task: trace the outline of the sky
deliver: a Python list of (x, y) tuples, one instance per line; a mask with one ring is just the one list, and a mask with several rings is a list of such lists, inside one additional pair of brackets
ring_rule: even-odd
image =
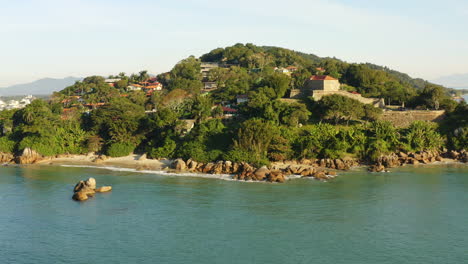
[(0, 87), (27, 82), (47, 77), (60, 78), (71, 76), (107, 75), (122, 72), (131, 73), (146, 70), (155, 74), (168, 71), (179, 61), (191, 55), (199, 56), (213, 49), (243, 43), (284, 47), (324, 57), (336, 57), (349, 62), (369, 62), (390, 67), (413, 76), (431, 80), (447, 75), (468, 73), (468, 0), (446, 0), (442, 2), (430, 0), (300, 0), (277, 1), (273, 0), (165, 0), (0, 0)]

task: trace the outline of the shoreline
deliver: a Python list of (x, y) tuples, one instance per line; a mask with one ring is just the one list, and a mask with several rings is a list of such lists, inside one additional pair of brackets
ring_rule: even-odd
[(102, 159), (102, 157), (97, 155), (70, 155), (59, 157), (54, 157), (39, 161), (33, 164), (42, 165), (62, 165), (79, 166), (106, 167), (106, 166), (139, 170), (149, 170), (160, 171), (167, 170), (171, 165), (173, 161), (171, 160), (165, 160), (147, 159), (146, 155), (132, 154), (124, 157), (112, 158), (108, 158)]
[[(102, 169), (114, 171), (124, 171), (137, 173), (156, 174), (167, 176), (181, 176), (207, 178), (237, 181), (258, 182), (263, 182), (261, 181), (237, 179), (236, 174), (208, 173), (186, 170), (177, 170), (172, 167), (176, 160), (171, 160), (163, 159), (159, 160), (155, 159), (147, 159), (146, 155), (132, 154), (124, 157), (114, 158), (107, 157), (104, 159), (98, 155), (67, 155), (56, 157), (48, 158), (29, 165), (24, 164), (18, 166), (50, 166), (73, 167)], [(430, 166), (436, 166), (453, 165), (457, 164), (462, 165), (466, 165), (466, 163), (450, 158), (443, 158), (442, 160), (426, 164), (405, 164), (401, 166), (390, 168), (388, 169), (394, 169), (411, 166), (415, 168)], [(375, 174), (377, 172), (368, 172), (369, 165), (363, 164), (359, 164), (352, 167), (348, 170), (340, 170), (325, 168), (315, 168), (322, 170), (331, 171), (334, 173), (324, 180), (332, 179), (341, 174), (345, 174), (351, 171), (361, 170), (365, 173), (371, 173)], [(278, 162), (272, 163), (269, 167), (278, 170), (285, 170), (290, 166), (309, 168), (313, 168), (315, 166), (303, 164), (296, 162)], [(302, 178), (301, 173), (285, 175), (285, 180)], [(387, 173), (392, 171), (383, 171)]]

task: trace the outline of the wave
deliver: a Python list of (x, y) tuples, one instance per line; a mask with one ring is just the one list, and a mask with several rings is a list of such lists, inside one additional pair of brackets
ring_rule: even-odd
[[(260, 183), (265, 181), (248, 181), (232, 179), (234, 175), (230, 174), (213, 174), (195, 173), (191, 173), (187, 172), (181, 173), (170, 172), (161, 170), (139, 170), (131, 168), (126, 168), (110, 166), (104, 166), (82, 165), (60, 165), (61, 167), (82, 168), (102, 169), (119, 172), (127, 172), (136, 173), (151, 174), (167, 176), (180, 177), (192, 177), (214, 179), (219, 179), (229, 181), (236, 181), (250, 183)], [(298, 179), (303, 178), (299, 175), (290, 175), (285, 177), (287, 181), (293, 179)]]
[(112, 171), (123, 172), (141, 173), (146, 174), (152, 174), (168, 176), (177, 176), (190, 177), (207, 178), (216, 179), (229, 180), (236, 181), (233, 179), (233, 175), (227, 174), (213, 174), (191, 173), (187, 172), (181, 173), (170, 172), (161, 170), (141, 170), (130, 168), (126, 168), (110, 166), (103, 166), (81, 165), (60, 165), (61, 167), (84, 168), (103, 169)]

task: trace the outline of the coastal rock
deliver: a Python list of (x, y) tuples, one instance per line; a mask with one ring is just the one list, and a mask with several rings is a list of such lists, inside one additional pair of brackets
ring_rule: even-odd
[(14, 159), (14, 158), (13, 154), (9, 153), (2, 153), (4, 152), (0, 153), (0, 163), (11, 163)]
[(280, 171), (279, 170), (275, 170), (273, 171), (272, 171), (268, 174), (266, 179), (267, 179), (268, 182), (274, 182), (283, 183), (285, 182), (285, 178), (284, 174)]
[(98, 163), (98, 164), (103, 162), (107, 160), (108, 158), (108, 157), (104, 155), (100, 155), (94, 159), (93, 162)]
[(75, 193), (80, 192), (87, 194), (94, 194), (96, 186), (96, 181), (93, 177), (89, 178), (85, 181), (80, 181), (75, 185), (74, 190)]
[(320, 159), (318, 164), (319, 166), (320, 167), (325, 168), (327, 164), (325, 159)]
[(224, 163), (223, 161), (218, 161), (213, 167), (211, 171), (209, 171), (213, 174), (221, 174), (223, 173), (223, 169)]
[(232, 173), (238, 173), (239, 169), (240, 165), (239, 167), (239, 163), (235, 162), (234, 162), (232, 166), (231, 174)]
[(103, 186), (97, 189), (96, 188), (96, 180), (93, 178), (89, 178), (85, 181), (80, 181), (75, 185), (74, 189), (74, 193), (72, 197), (73, 200), (78, 201), (84, 201), (89, 199), (89, 197), (93, 197), (96, 192), (102, 193), (103, 192), (108, 192), (112, 190), (112, 186)]
[(313, 176), (314, 176), (314, 178), (321, 180), (325, 180), (329, 178), (327, 177), (325, 172), (323, 171), (318, 171), (316, 172), (315, 172)]
[(302, 171), (300, 175), (304, 177), (309, 177), (313, 176), (315, 172), (315, 168), (311, 167), (312, 168), (308, 168)]
[(401, 165), (400, 161), (400, 157), (394, 153), (391, 153), (393, 154), (382, 156), (380, 156), (377, 160), (377, 164), (380, 164), (384, 166), (385, 167), (391, 168), (400, 166)]
[(39, 161), (44, 157), (34, 150), (30, 148), (25, 148), (22, 153), (18, 158), (17, 156), (17, 162), (20, 164), (31, 164), (35, 163)]
[(88, 178), (85, 182), (85, 184), (88, 188), (92, 189), (96, 189), (96, 180), (93, 178), (92, 177)]
[(112, 187), (110, 186), (103, 186), (101, 187), (96, 189), (95, 192), (99, 193), (108, 192), (112, 190)]
[(254, 174), (256, 180), (259, 181), (266, 179), (267, 176), (270, 172), (270, 170), (265, 166), (262, 167), (254, 171), (256, 172), (252, 173)]
[(186, 168), (186, 164), (184, 160), (180, 159), (176, 159), (173, 163), (172, 165), (173, 169), (174, 169), (178, 171), (184, 171)]
[(223, 169), (224, 173), (228, 174), (232, 173), (232, 171), (233, 163), (230, 161), (225, 161), (224, 164)]
[(466, 150), (462, 150), (459, 155), (458, 160), (459, 158), (459, 161), (466, 163), (468, 162), (468, 152)]
[(341, 170), (346, 170), (347, 168), (347, 167), (344, 162), (340, 159), (335, 159), (334, 164), (335, 162), (336, 169)]
[(74, 192), (78, 192), (82, 189), (86, 187), (86, 185), (84, 181), (79, 181), (75, 186), (74, 188)]
[(197, 168), (198, 163), (195, 161), (191, 159), (188, 160), (186, 165), (187, 165), (188, 170), (193, 171), (195, 171)]
[(208, 173), (212, 171), (214, 166), (216, 165), (213, 163), (207, 163), (202, 170), (203, 173)]
[(76, 192), (72, 197), (73, 200), (78, 201), (84, 201), (88, 200), (88, 195), (86, 193), (82, 192)]
[(370, 166), (368, 170), (371, 172), (384, 172), (385, 170), (385, 166), (384, 166), (381, 164), (378, 164)]
[(143, 161), (147, 160), (147, 154), (146, 153), (142, 155), (138, 158), (139, 161)]

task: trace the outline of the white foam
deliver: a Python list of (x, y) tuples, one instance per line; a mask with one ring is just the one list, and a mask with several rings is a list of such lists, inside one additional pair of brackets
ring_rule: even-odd
[(233, 179), (233, 175), (227, 174), (213, 174), (191, 173), (178, 173), (170, 172), (159, 170), (140, 170), (129, 168), (116, 167), (110, 166), (103, 166), (81, 165), (61, 165), (62, 167), (83, 168), (103, 169), (108, 170), (120, 172), (130, 172), (134, 173), (153, 174), (169, 176), (179, 176), (190, 177), (207, 178), (216, 179), (229, 180), (236, 181)]

